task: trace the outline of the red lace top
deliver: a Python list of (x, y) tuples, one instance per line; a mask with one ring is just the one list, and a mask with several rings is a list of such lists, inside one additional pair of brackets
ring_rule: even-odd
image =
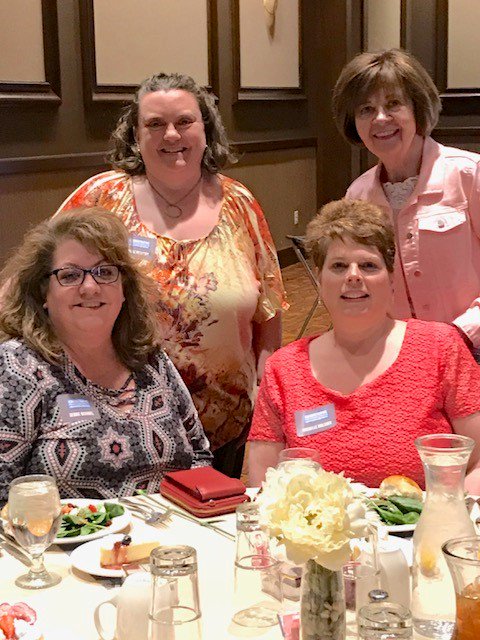
[[(309, 343), (315, 336), (296, 341), (277, 351), (268, 359), (255, 408), (249, 440), (284, 442), (286, 447), (304, 446), (319, 450), (324, 468), (336, 472), (345, 471), (346, 476), (370, 486), (378, 486), (382, 479), (391, 474), (402, 474), (412, 477), (423, 487), (424, 481), (422, 466), (414, 444), (414, 439), (425, 434), (452, 431), (451, 420), (480, 411), (480, 369), (454, 328), (442, 323), (420, 321), (411, 319), (408, 323), (402, 347), (396, 360), (383, 374), (347, 395), (324, 387), (312, 375), (308, 352)], [(296, 435), (295, 412), (324, 406), (331, 403), (335, 406), (336, 424), (329, 429), (312, 435), (302, 436)]]

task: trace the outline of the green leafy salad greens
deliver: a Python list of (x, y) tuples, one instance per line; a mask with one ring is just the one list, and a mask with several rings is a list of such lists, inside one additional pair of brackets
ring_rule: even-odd
[(419, 519), (423, 506), (423, 502), (417, 499), (400, 496), (391, 496), (388, 498), (372, 498), (368, 500), (368, 505), (371, 509), (375, 510), (380, 517), (382, 521), (388, 525), (406, 525), (415, 524)]
[(76, 537), (90, 534), (106, 528), (110, 526), (113, 518), (123, 515), (124, 511), (124, 506), (114, 503), (107, 502), (103, 503), (92, 504), (84, 507), (78, 507), (73, 504), (64, 505), (62, 509), (64, 512), (59, 530), (57, 534), (58, 538)]

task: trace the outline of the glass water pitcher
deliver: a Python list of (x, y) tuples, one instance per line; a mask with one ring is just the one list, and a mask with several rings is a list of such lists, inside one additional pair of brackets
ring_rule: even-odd
[(451, 638), (455, 616), (455, 593), (451, 577), (442, 552), (442, 545), (450, 538), (460, 536), (471, 536), (475, 534), (473, 523), (470, 518), (465, 504), (464, 483), (467, 463), (474, 446), (474, 441), (470, 438), (453, 434), (431, 434), (416, 439), (415, 443), (424, 467), (426, 486), (425, 503), (413, 537), (414, 555), (413, 566), (412, 615), (415, 631), (429, 638), (447, 639)]

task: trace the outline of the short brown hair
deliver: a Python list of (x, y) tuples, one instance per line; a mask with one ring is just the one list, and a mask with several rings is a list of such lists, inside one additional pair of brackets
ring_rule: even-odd
[(365, 201), (345, 199), (333, 201), (323, 206), (318, 214), (307, 226), (306, 239), (306, 246), (316, 267), (322, 270), (330, 244), (333, 240), (347, 237), (360, 244), (376, 247), (382, 256), (388, 271), (392, 273), (394, 268), (395, 248), (394, 230), (388, 217), (379, 207)]
[(333, 93), (332, 105), (334, 118), (337, 128), (347, 141), (354, 144), (362, 144), (355, 125), (355, 109), (365, 102), (377, 89), (400, 89), (406, 98), (412, 102), (418, 135), (428, 136), (437, 123), (441, 109), (441, 102), (437, 88), (428, 73), (416, 58), (406, 51), (398, 49), (390, 49), (377, 52), (367, 52), (359, 54), (344, 67), (336, 83)]
[(120, 267), (125, 300), (112, 330), (112, 340), (118, 356), (122, 363), (131, 370), (137, 370), (145, 364), (150, 356), (159, 346), (155, 301), (156, 289), (152, 280), (142, 272), (129, 252), (127, 231), (120, 219), (100, 207), (92, 207), (65, 212), (43, 222), (27, 233), (21, 246), (15, 250), (0, 274), (0, 286), (2, 302), (0, 310), (0, 342), (13, 338), (20, 338), (49, 362), (59, 362), (62, 356), (62, 349), (44, 306), (49, 285), (48, 275), (52, 268), (53, 255), (59, 243), (65, 239), (74, 239), (92, 251), (98, 252), (109, 262)]
[(139, 103), (142, 97), (147, 93), (159, 91), (182, 90), (192, 94), (197, 102), (202, 116), (206, 139), (206, 148), (202, 161), (202, 167), (211, 174), (217, 173), (229, 163), (234, 163), (237, 159), (230, 146), (229, 141), (213, 96), (195, 82), (190, 76), (176, 73), (169, 74), (159, 73), (147, 78), (142, 82), (137, 91), (132, 102), (124, 108), (111, 137), (113, 148), (106, 157), (114, 167), (132, 175), (142, 175), (147, 172), (135, 138), (135, 130), (138, 125)]

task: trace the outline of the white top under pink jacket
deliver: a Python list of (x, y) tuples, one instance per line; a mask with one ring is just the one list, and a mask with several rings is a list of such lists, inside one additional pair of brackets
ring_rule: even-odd
[(460, 149), (442, 146), (429, 137), (424, 142), (421, 168), (416, 187), (403, 207), (394, 213), (384, 193), (380, 179), (381, 164), (364, 173), (348, 189), (345, 197), (369, 201), (387, 210), (394, 220), (397, 238), (394, 284), (394, 316), (402, 319), (413, 316), (425, 320), (453, 322), (467, 334), (475, 347), (480, 347), (480, 155)]

